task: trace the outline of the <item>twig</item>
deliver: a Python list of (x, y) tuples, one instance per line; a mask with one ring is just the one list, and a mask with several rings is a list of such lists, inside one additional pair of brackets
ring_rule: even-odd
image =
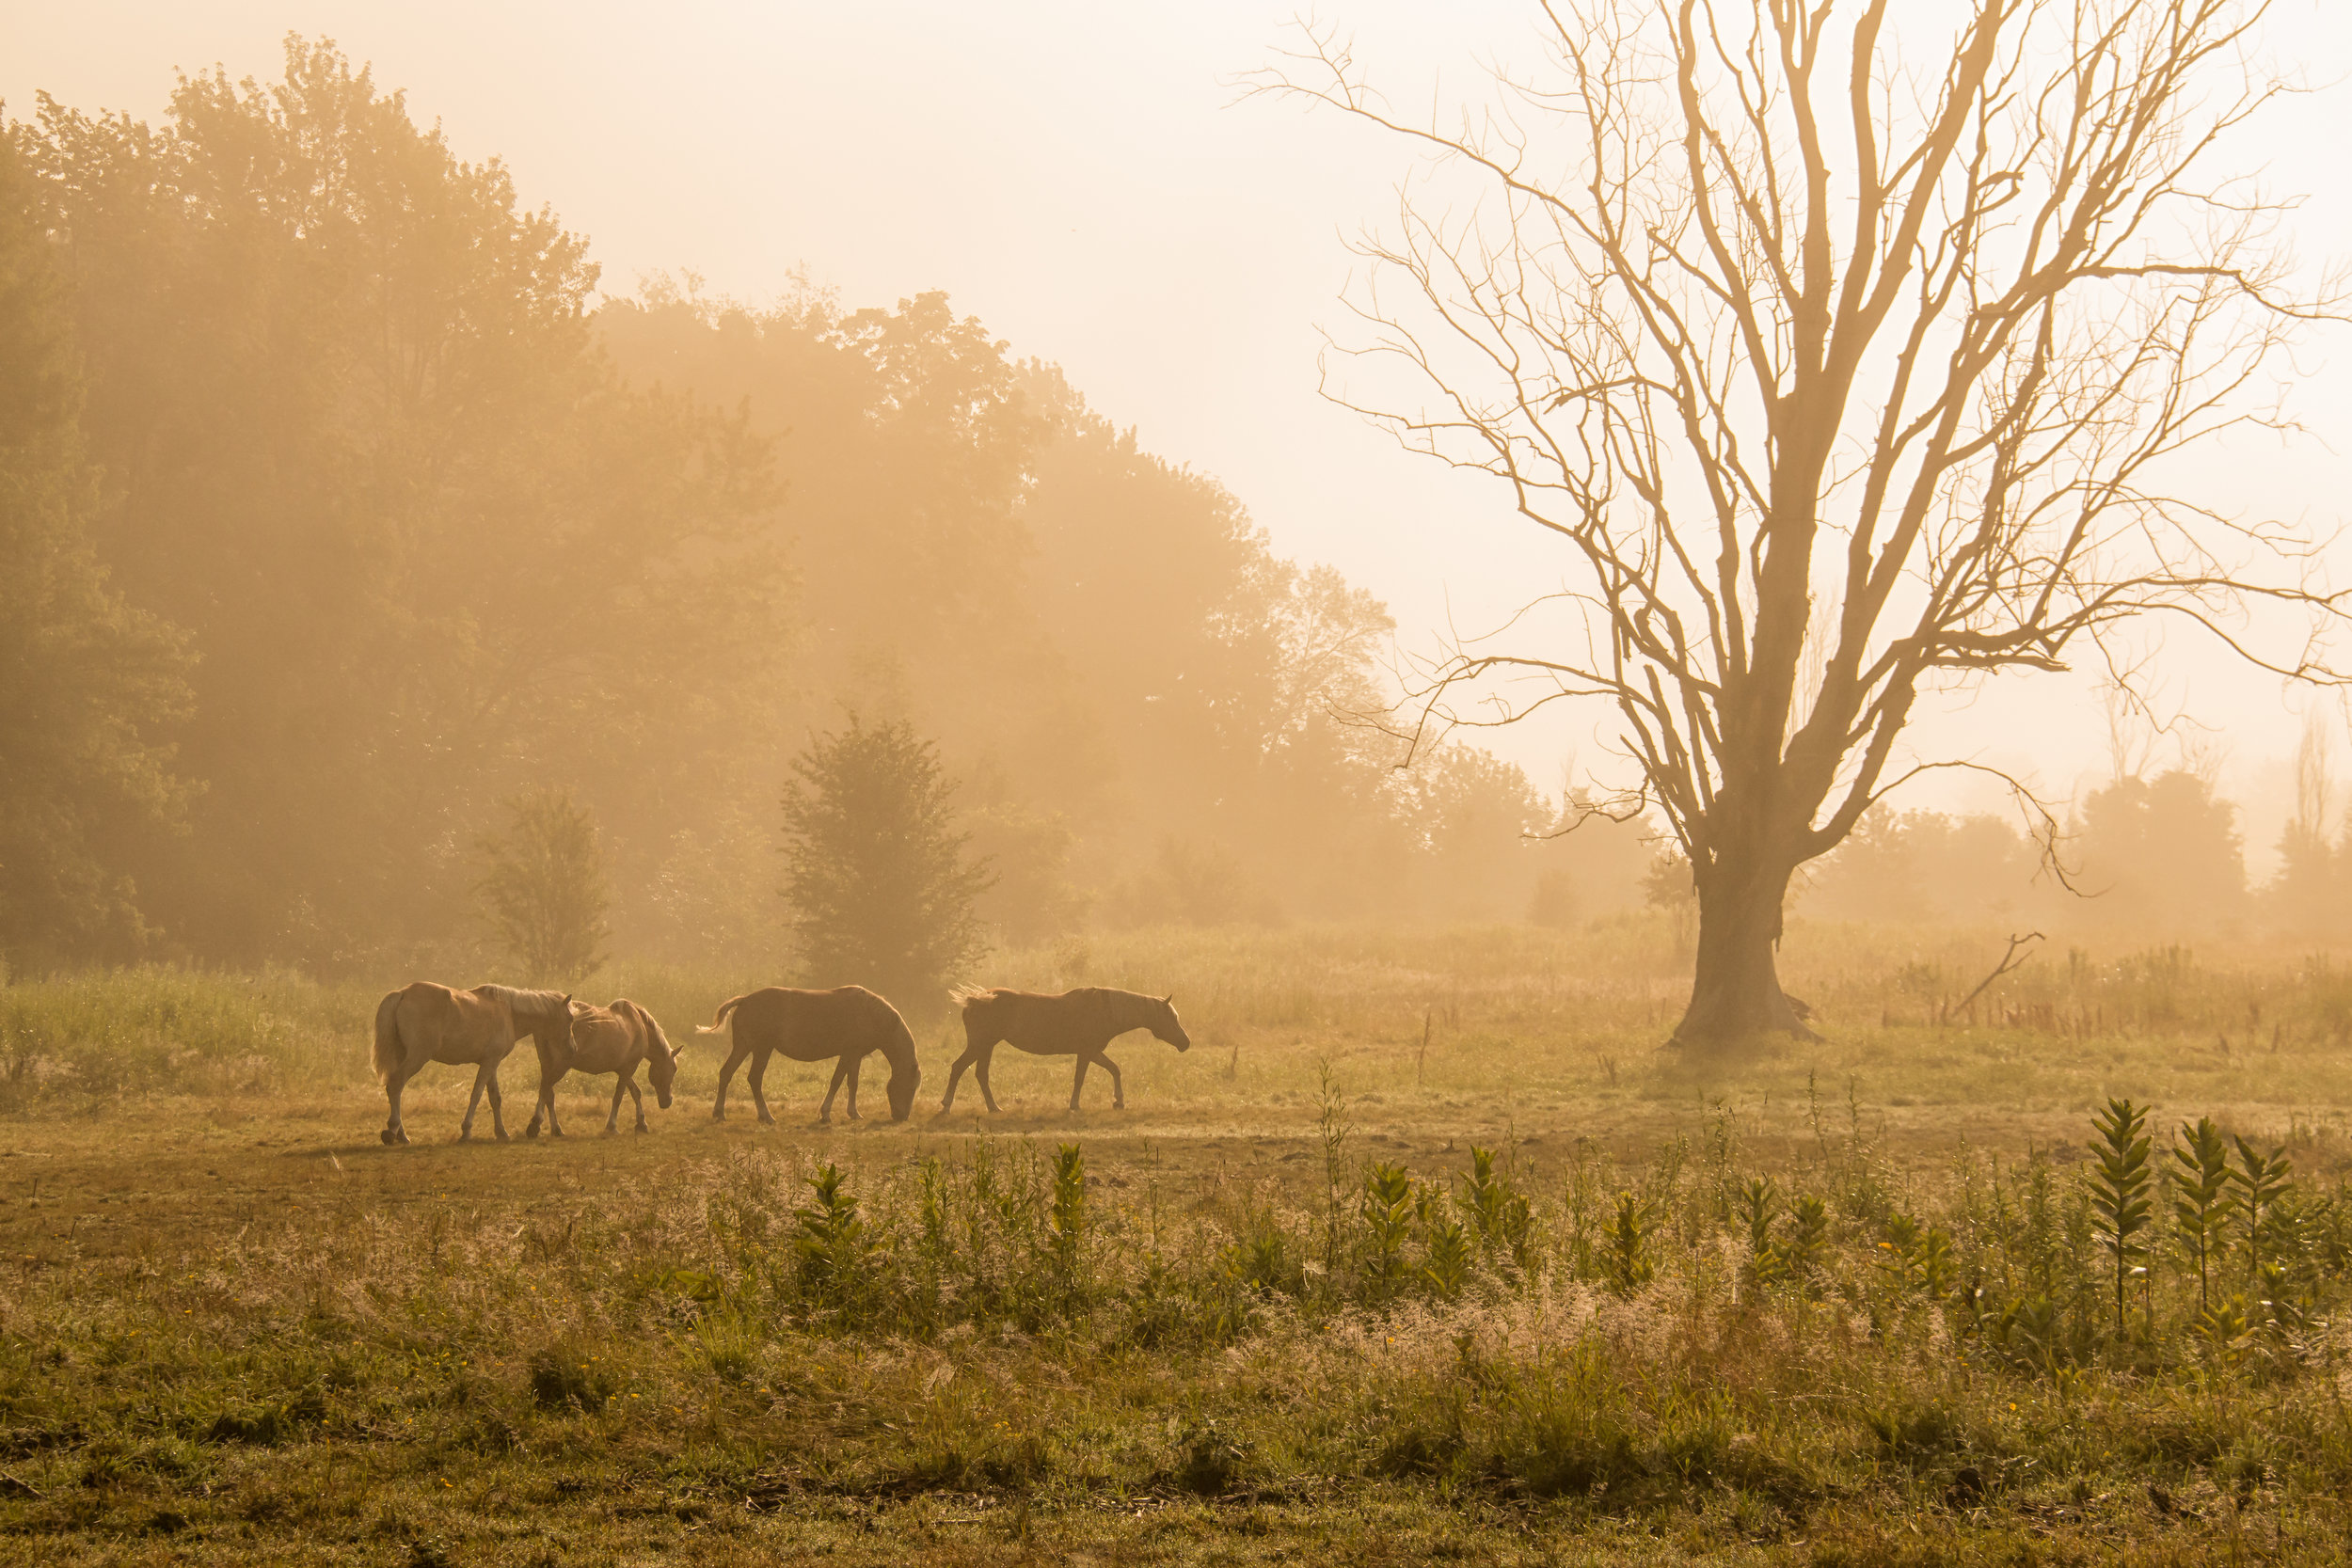
[(1944, 1009), (1939, 1023), (1948, 1023), (1953, 1016), (1966, 1007), (1999, 977), (2031, 959), (2031, 951), (2020, 956), (2020, 950), (2030, 943), (2046, 940), (2042, 932), (2032, 931), (2020, 936), (2013, 934), (2008, 939), (2008, 950), (1996, 967), (1968, 993), (1958, 1002)]

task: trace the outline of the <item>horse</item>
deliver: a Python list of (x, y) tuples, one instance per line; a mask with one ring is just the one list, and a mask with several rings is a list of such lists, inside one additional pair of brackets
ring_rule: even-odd
[(960, 1079), (967, 1067), (973, 1068), (989, 1112), (997, 1112), (988, 1078), (993, 1049), (1000, 1041), (1038, 1055), (1073, 1055), (1077, 1058), (1069, 1109), (1076, 1112), (1089, 1065), (1100, 1064), (1113, 1076), (1115, 1109), (1124, 1109), (1123, 1084), (1119, 1067), (1104, 1053), (1113, 1038), (1140, 1028), (1184, 1053), (1191, 1043), (1168, 997), (1156, 997), (1108, 988), (1083, 988), (1056, 995), (998, 989), (960, 988), (953, 993), (965, 1027), (967, 1048), (952, 1066), (941, 1115), (952, 1108)]
[(772, 1053), (806, 1063), (839, 1057), (818, 1119), (829, 1123), (834, 1096), (847, 1081), (849, 1118), (857, 1119), (858, 1073), (866, 1053), (881, 1051), (892, 1069), (887, 1089), (894, 1122), (907, 1119), (921, 1077), (913, 1037), (901, 1016), (884, 998), (855, 984), (827, 990), (770, 987), (725, 1001), (709, 1025), (697, 1027), (697, 1035), (719, 1035), (733, 1014), (733, 1045), (721, 1071), (712, 1117), (723, 1121), (726, 1089), (739, 1064), (751, 1057), (748, 1084), (762, 1123), (773, 1124), (762, 1089), (765, 1069)]
[(617, 1074), (605, 1136), (616, 1133), (618, 1112), (625, 1094), (633, 1101), (637, 1132), (649, 1131), (635, 1076), (639, 1062), (645, 1062), (660, 1108), (670, 1109), (677, 1055), (651, 1013), (628, 999), (617, 999), (606, 1008), (576, 1001), (569, 1003), (572, 1020), (569, 1047), (560, 1051), (539, 1043), (540, 1081), (537, 1104), (523, 1136), (536, 1138), (543, 1113), (552, 1137), (564, 1136), (556, 1113), (554, 1088), (567, 1072)]
[(400, 1109), (404, 1087), (428, 1062), (476, 1066), (475, 1083), (457, 1141), (469, 1141), (476, 1111), (486, 1088), (498, 1140), (507, 1142), (496, 1069), (524, 1034), (532, 1035), (541, 1051), (568, 1049), (571, 1026), (570, 997), (567, 993), (486, 985), (464, 991), (420, 980), (384, 996), (375, 1014), (373, 1067), (388, 1094), (389, 1120), (380, 1136), (386, 1145), (409, 1143)]

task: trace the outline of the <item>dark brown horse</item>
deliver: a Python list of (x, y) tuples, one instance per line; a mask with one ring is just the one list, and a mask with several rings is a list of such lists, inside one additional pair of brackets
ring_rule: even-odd
[(476, 1067), (475, 1082), (458, 1140), (469, 1142), (477, 1108), (486, 1090), (498, 1140), (506, 1141), (496, 1069), (524, 1034), (532, 1037), (542, 1052), (568, 1050), (571, 1023), (570, 996), (557, 991), (518, 990), (491, 984), (462, 991), (421, 980), (383, 997), (375, 1018), (373, 1067), (388, 1094), (389, 1118), (381, 1138), (387, 1145), (408, 1143), (401, 1107), (404, 1085), (429, 1062)]
[(847, 986), (826, 991), (771, 987), (728, 1000), (719, 1007), (711, 1025), (697, 1028), (698, 1035), (718, 1035), (733, 1014), (733, 1046), (722, 1069), (712, 1117), (723, 1120), (726, 1091), (737, 1067), (750, 1057), (748, 1083), (762, 1123), (773, 1123), (762, 1089), (765, 1069), (773, 1053), (803, 1063), (840, 1058), (818, 1116), (829, 1123), (834, 1096), (847, 1081), (849, 1117), (857, 1119), (858, 1069), (866, 1054), (879, 1051), (891, 1067), (888, 1093), (894, 1121), (907, 1119), (921, 1075), (913, 1038), (902, 1018), (886, 1000), (860, 986)]
[(1119, 1068), (1104, 1054), (1107, 1045), (1121, 1034), (1142, 1028), (1184, 1053), (1191, 1043), (1168, 997), (1159, 998), (1109, 988), (1084, 988), (1056, 995), (1007, 990), (960, 990), (955, 993), (966, 1032), (967, 1047), (952, 1067), (941, 1114), (950, 1110), (964, 1069), (972, 1066), (989, 1111), (998, 1111), (990, 1087), (990, 1066), (995, 1045), (1001, 1042), (1036, 1055), (1073, 1055), (1077, 1058), (1070, 1108), (1077, 1111), (1089, 1067), (1100, 1064), (1114, 1081), (1114, 1108), (1123, 1108), (1123, 1085)]
[(634, 1074), (640, 1063), (645, 1064), (660, 1107), (670, 1108), (677, 1054), (650, 1013), (630, 1000), (619, 998), (607, 1007), (573, 1001), (569, 1048), (558, 1049), (539, 1044), (540, 1080), (537, 1105), (523, 1136), (536, 1137), (543, 1114), (553, 1137), (564, 1136), (556, 1114), (554, 1086), (569, 1072), (596, 1075), (611, 1072), (618, 1076), (604, 1133), (609, 1136), (616, 1132), (618, 1111), (625, 1094), (633, 1101), (637, 1132), (649, 1130)]

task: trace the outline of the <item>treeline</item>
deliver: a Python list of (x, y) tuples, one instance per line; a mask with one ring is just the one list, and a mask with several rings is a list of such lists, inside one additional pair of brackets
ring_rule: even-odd
[(614, 947), (643, 954), (776, 959), (784, 927), (775, 849), (790, 758), (852, 711), (912, 721), (951, 765), (966, 826), (995, 874), (980, 911), (1002, 940), (1036, 941), (1082, 924), (1360, 916), (1519, 917), (1549, 868), (1552, 907), (1587, 911), (1630, 897), (1639, 844), (1531, 850), (1560, 812), (1514, 768), (1456, 746), (1399, 772), (1391, 742), (1334, 716), (1374, 705), (1385, 609), (1328, 569), (1293, 565), (1214, 479), (1151, 455), (1043, 364), (1023, 360), (937, 293), (862, 310), (805, 289), (756, 309), (663, 285), (609, 302), (584, 239), (522, 201), (498, 160), (470, 162), (330, 45), (290, 40), (282, 81), (183, 77), (160, 125), (40, 102), (0, 137), (0, 954), (18, 969), (159, 957), (335, 969), (427, 967), (475, 941), (483, 838), (522, 791), (556, 787), (589, 810), (612, 879)]
[(2352, 826), (2341, 820), (2317, 731), (2302, 749), (2298, 807), (2278, 844), (2279, 868), (2266, 882), (2249, 879), (2237, 806), (2218, 794), (2210, 775), (2185, 767), (2122, 777), (2088, 792), (2065, 816), (2027, 826), (2002, 816), (1874, 809), (1841, 847), (1808, 869), (1797, 903), (1806, 915), (1832, 920), (1982, 925), (2003, 922), (2180, 937), (2267, 933), (2316, 940), (2352, 938)]

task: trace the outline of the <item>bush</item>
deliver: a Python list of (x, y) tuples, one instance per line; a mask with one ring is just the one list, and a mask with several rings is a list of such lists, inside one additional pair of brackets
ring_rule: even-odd
[(793, 764), (795, 782), (784, 799), (788, 917), (805, 983), (822, 987), (860, 983), (921, 1012), (935, 1008), (947, 986), (985, 951), (988, 943), (974, 903), (993, 880), (987, 866), (967, 857), (970, 835), (959, 829), (953, 804), (957, 784), (946, 773), (934, 747), (902, 720), (869, 727), (853, 712), (845, 730), (818, 737)]

